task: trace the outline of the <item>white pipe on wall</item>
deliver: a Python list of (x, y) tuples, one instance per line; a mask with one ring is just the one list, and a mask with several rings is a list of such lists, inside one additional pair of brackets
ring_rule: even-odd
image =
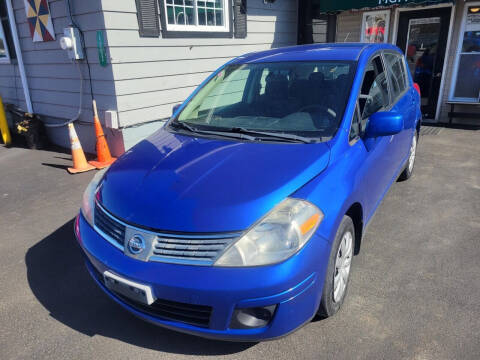
[(23, 90), (28, 112), (33, 114), (33, 109), (31, 101), (29, 89), (23, 61), (22, 53), (19, 41), (15, 18), (11, 0), (6, 0), (7, 9), (11, 31), (15, 49), (18, 65), (20, 73)]

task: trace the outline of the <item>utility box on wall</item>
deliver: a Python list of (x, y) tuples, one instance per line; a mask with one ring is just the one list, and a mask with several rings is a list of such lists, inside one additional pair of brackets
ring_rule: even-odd
[(84, 54), (79, 29), (71, 26), (64, 29), (64, 36), (60, 40), (60, 45), (62, 49), (68, 51), (68, 57), (73, 60), (80, 60), (84, 58)]
[(106, 111), (105, 112), (105, 126), (108, 128), (114, 129), (118, 129), (119, 126), (118, 121), (118, 115), (116, 111), (112, 110), (108, 110)]

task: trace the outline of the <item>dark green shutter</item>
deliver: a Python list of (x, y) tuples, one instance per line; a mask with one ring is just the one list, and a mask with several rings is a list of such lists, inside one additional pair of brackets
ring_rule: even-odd
[(234, 38), (247, 38), (247, 0), (234, 0)]
[(138, 21), (139, 27), (139, 33), (141, 37), (160, 37), (160, 31), (157, 0), (136, 0), (137, 14)]

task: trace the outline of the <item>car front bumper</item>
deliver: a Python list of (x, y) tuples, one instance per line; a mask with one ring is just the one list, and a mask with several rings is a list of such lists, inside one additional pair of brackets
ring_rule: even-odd
[[(149, 322), (178, 331), (209, 338), (236, 341), (257, 341), (271, 339), (283, 336), (295, 330), (310, 320), (315, 314), (319, 304), (331, 245), (317, 234), (296, 255), (281, 263), (267, 266), (236, 268), (183, 265), (155, 262), (143, 262), (127, 256), (101, 237), (87, 222), (81, 213), (78, 219), (77, 240), (84, 252), (89, 272), (104, 292), (123, 307), (135, 315)], [(157, 298), (167, 301), (211, 307), (210, 319), (207, 326), (198, 326), (157, 316), (127, 302), (104, 285), (102, 274), (107, 270), (129, 280), (151, 286)], [(261, 328), (235, 329), (230, 328), (230, 322), (235, 308), (265, 307), (263, 306), (277, 305), (273, 318), (267, 326)]]

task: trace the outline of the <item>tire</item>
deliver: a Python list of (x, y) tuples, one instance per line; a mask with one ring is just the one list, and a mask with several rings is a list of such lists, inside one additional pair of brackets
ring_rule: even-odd
[[(348, 216), (344, 216), (337, 231), (334, 242), (332, 246), (321, 300), (317, 315), (323, 318), (329, 317), (338, 312), (342, 305), (346, 296), (351, 270), (351, 265), (353, 257), (355, 245), (355, 231), (352, 219)], [(343, 282), (343, 290), (337, 286), (342, 286), (339, 282)], [(348, 263), (348, 270), (346, 267)]]
[[(403, 181), (407, 180), (411, 177), (413, 173), (416, 156), (416, 152), (418, 143), (418, 132), (415, 132), (415, 135), (413, 136), (411, 145), (409, 153), (409, 158), (402, 173), (400, 175), (398, 179), (399, 181)], [(413, 152), (413, 157), (412, 155)]]

